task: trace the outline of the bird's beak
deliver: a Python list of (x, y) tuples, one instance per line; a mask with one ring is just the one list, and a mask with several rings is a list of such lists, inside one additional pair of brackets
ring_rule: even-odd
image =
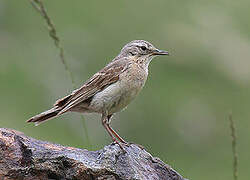
[(169, 53), (168, 52), (163, 50), (155, 49), (154, 51), (153, 49), (152, 55), (169, 55)]

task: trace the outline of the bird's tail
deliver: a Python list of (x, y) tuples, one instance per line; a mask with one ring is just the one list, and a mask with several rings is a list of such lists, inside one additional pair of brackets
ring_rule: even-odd
[(44, 122), (53, 118), (57, 116), (58, 113), (60, 112), (61, 108), (54, 107), (54, 108), (48, 110), (37, 115), (33, 117), (26, 121), (29, 122), (34, 122), (36, 126), (43, 122)]

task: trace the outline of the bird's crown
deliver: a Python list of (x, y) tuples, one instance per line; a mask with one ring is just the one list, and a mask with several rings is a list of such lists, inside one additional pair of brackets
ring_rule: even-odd
[(123, 47), (120, 54), (122, 54), (124, 56), (138, 56), (151, 55), (149, 56), (158, 55), (168, 55), (168, 52), (159, 50), (153, 46), (150, 42), (143, 40), (134, 40), (130, 42)]

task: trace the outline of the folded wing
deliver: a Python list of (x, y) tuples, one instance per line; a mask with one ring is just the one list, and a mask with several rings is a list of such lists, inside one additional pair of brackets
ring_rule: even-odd
[(63, 98), (58, 100), (54, 105), (54, 107), (59, 108), (61, 109), (58, 115), (62, 114), (68, 111), (76, 106), (80, 103), (81, 103), (95, 95), (95, 94), (99, 92), (107, 86), (118, 81), (119, 79), (119, 75), (128, 67), (128, 63), (125, 63), (126, 59), (122, 60), (124, 61), (113, 61), (100, 71), (98, 72), (89, 79), (83, 86), (78, 89), (74, 91), (69, 95)]

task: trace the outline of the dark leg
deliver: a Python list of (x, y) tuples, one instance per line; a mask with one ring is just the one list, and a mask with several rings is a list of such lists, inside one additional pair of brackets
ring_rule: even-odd
[(118, 134), (118, 133), (115, 132), (111, 126), (110, 128), (110, 124), (112, 115), (108, 115), (110, 116), (107, 116), (107, 126), (112, 133), (114, 135), (115, 135), (120, 142), (127, 144), (127, 143), (124, 139), (123, 141), (123, 137), (122, 139)]
[(124, 152), (126, 152), (124, 148), (121, 144), (114, 136), (112, 132), (108, 126), (108, 121), (106, 120), (108, 120), (107, 116), (103, 115), (102, 116), (102, 123), (104, 127), (107, 131), (113, 140), (113, 141), (117, 143)]

